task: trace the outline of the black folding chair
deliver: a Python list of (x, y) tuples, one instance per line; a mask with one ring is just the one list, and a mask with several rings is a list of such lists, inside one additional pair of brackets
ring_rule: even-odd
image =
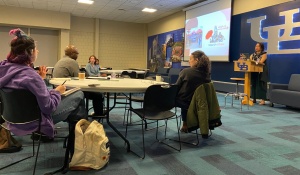
[[(1, 107), (3, 112), (2, 117), (6, 122), (17, 124), (25, 124), (29, 122), (38, 121), (38, 128), (37, 132), (40, 132), (41, 124), (41, 112), (39, 107), (35, 96), (30, 91), (26, 90), (2, 88), (1, 90), (0, 88), (1, 102), (2, 100)], [(32, 155), (12, 163), (1, 168), (0, 169), (1, 170), (10, 166), (18, 163), (22, 161), (35, 156), (35, 152), (34, 145), (35, 142), (33, 138), (33, 153)], [(41, 133), (39, 136), (37, 152), (36, 151), (36, 156), (34, 165), (33, 174), (35, 174), (37, 160), (39, 152), (41, 136)], [(32, 133), (34, 139), (34, 133)]]
[[(1, 88), (0, 91), (1, 110), (2, 119), (6, 122), (22, 125), (31, 122), (38, 121), (38, 127), (37, 131), (32, 133), (33, 147), (33, 154), (29, 156), (5, 166), (0, 169), (1, 170), (11, 166), (25, 160), (35, 156), (35, 133), (40, 133), (41, 127), (41, 122), (42, 118), (40, 109), (35, 95), (28, 90), (23, 89), (19, 89)], [(69, 153), (73, 154), (74, 140), (75, 137), (74, 132), (76, 121), (69, 124), (69, 134), (67, 138), (67, 145), (65, 139), (65, 144), (66, 150), (64, 163), (63, 167), (54, 172), (66, 171), (68, 169), (69, 157)], [(41, 138), (42, 134), (38, 134), (38, 147), (36, 152), (36, 156), (33, 170), (33, 174), (35, 174), (37, 161), (39, 152)]]
[[(161, 120), (165, 120), (165, 135), (164, 140), (168, 139), (167, 138), (166, 136), (167, 124), (168, 119), (170, 119), (175, 116), (176, 117), (177, 127), (178, 140), (180, 140), (180, 134), (178, 128), (179, 128), (178, 119), (176, 113), (176, 112), (169, 111), (175, 107), (175, 101), (177, 93), (178, 87), (177, 85), (153, 85), (149, 87), (148, 87), (145, 93), (144, 99), (144, 103), (143, 108), (134, 109), (132, 108), (128, 109), (138, 115), (142, 120), (141, 119), (143, 146), (143, 156), (139, 156), (139, 155), (135, 153), (135, 154), (143, 159), (145, 156), (144, 130), (144, 124), (145, 120), (151, 120), (156, 121), (157, 124), (156, 129), (156, 140), (178, 151), (182, 150), (181, 149), (181, 142), (179, 142), (179, 147), (178, 149), (158, 139), (158, 121)], [(125, 138), (127, 135), (127, 131), (128, 125), (126, 125), (126, 127)], [(128, 114), (127, 116), (127, 124), (128, 122)]]

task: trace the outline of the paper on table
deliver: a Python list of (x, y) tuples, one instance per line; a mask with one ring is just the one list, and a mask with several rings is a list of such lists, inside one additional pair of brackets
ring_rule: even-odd
[(67, 96), (81, 89), (82, 88), (77, 87), (75, 88), (73, 88), (64, 92), (64, 93), (60, 95), (62, 96)]
[(68, 81), (72, 79), (70, 78), (53, 78), (50, 80), (68, 80)]
[(108, 77), (87, 77), (87, 79), (108, 79)]

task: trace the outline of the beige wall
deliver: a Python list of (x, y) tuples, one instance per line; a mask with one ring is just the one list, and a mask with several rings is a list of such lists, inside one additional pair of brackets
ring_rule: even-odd
[[(148, 32), (148, 36), (150, 36), (174, 30), (180, 29), (185, 27), (185, 12), (181, 11), (174, 14), (156, 21), (147, 24)], [(291, 1), (294, 1), (292, 0), (242, 0), (233, 0), (233, 15), (235, 15), (247, 12), (274, 5)]]
[(77, 61), (80, 65), (86, 65), (88, 61), (89, 56), (94, 54), (94, 40), (95, 42), (94, 33), (95, 33), (94, 28), (95, 20), (91, 18), (75, 17), (71, 17), (70, 41), (70, 44), (75, 45), (78, 49), (79, 53)]
[[(23, 8), (4, 6), (0, 6), (0, 26), (8, 26), (14, 28), (11, 26), (20, 27), (25, 27), (29, 29), (43, 29), (56, 30), (58, 31), (59, 41), (57, 45), (58, 49), (57, 55), (54, 59), (58, 60), (64, 53), (62, 52), (69, 41), (69, 32), (71, 20), (71, 15), (68, 13), (57, 12), (44, 10), (33, 9)], [(42, 53), (39, 54), (42, 55)]]
[(4, 6), (0, 6), (0, 24), (11, 25), (25, 26), (38, 27), (50, 28), (63, 29), (70, 29), (70, 14), (68, 13), (57, 12), (44, 10), (33, 9)]
[(158, 20), (148, 24), (147, 26), (148, 28), (148, 36), (151, 36), (157, 34), (164, 33), (170, 31), (171, 31), (186, 27), (185, 26), (185, 12), (181, 11), (178, 12), (174, 14)]
[(291, 1), (295, 1), (293, 0), (234, 0), (233, 9), (233, 15), (235, 15), (251, 11), (267, 7), (283, 3)]
[(42, 29), (57, 30), (58, 32), (59, 43), (57, 45), (58, 51), (56, 60), (60, 59), (64, 54), (64, 50), (68, 44), (72, 44), (76, 46), (80, 52), (78, 60), (79, 65), (86, 65), (89, 56), (93, 54), (100, 58), (101, 67), (112, 67), (115, 69), (122, 69), (131, 67), (140, 68), (146, 68), (146, 56), (147, 34), (147, 29), (146, 24), (141, 24), (121, 22), (111, 21), (96, 19), (77, 17), (71, 17), (69, 13), (64, 13), (34, 9), (18, 8), (14, 7), (0, 6), (0, 26), (12, 26), (21, 27), (23, 26), (29, 29), (42, 28)]
[(124, 22), (113, 21), (93, 19), (89, 18), (77, 17), (71, 17), (70, 43), (76, 46), (79, 51), (79, 55), (77, 60), (80, 65), (86, 65), (88, 61), (89, 55), (94, 55), (100, 59), (100, 67), (111, 67), (114, 69), (124, 69), (132, 67), (137, 68), (146, 68), (146, 44), (147, 36), (145, 24), (128, 23)]
[(104, 20), (100, 20), (100, 25), (99, 29), (100, 31), (99, 50), (100, 66), (108, 67), (112, 67), (113, 69), (136, 68), (146, 68), (146, 50), (147, 38), (146, 25), (144, 24), (131, 23), (112, 21)]

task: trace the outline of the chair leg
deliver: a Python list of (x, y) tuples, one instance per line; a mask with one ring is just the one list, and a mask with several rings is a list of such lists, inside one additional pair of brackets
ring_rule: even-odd
[[(169, 119), (165, 120), (165, 135), (164, 140), (169, 140), (177, 142), (179, 142), (179, 148), (174, 148), (176, 147), (169, 145), (171, 144), (168, 144), (163, 141), (158, 139), (156, 135), (156, 140), (161, 143), (169, 147), (178, 151), (181, 151), (181, 143), (180, 136), (179, 127), (178, 116), (176, 116), (177, 129), (178, 139), (179, 140), (175, 140), (173, 139), (167, 138), (166, 134), (167, 128), (167, 124), (168, 120)], [(157, 131), (158, 129), (158, 122), (157, 124)]]
[[(168, 137), (166, 135), (167, 134), (167, 120), (165, 120), (165, 140)], [(178, 128), (178, 127), (177, 128)], [(178, 129), (177, 129), (178, 130)]]
[(39, 137), (38, 146), (36, 155), (35, 162), (34, 166), (33, 175), (35, 174), (37, 161), (39, 153), (40, 146), (41, 136), (43, 134), (40, 134)]
[[(125, 139), (127, 137), (128, 125), (128, 117), (129, 113), (128, 111), (126, 120), (126, 124), (125, 127), (126, 125), (125, 134)], [(125, 142), (125, 144), (126, 144), (126, 143)]]
[(158, 138), (158, 119), (156, 122), (157, 127), (156, 125), (156, 140), (159, 141)]
[(72, 157), (74, 153), (75, 139), (75, 128), (76, 124), (75, 123), (71, 124), (69, 122), (69, 134), (67, 138), (67, 144), (65, 153), (64, 162), (63, 166), (57, 170), (56, 170), (52, 172), (47, 173), (44, 175), (52, 175), (57, 173), (60, 172), (63, 174), (67, 173), (69, 169), (69, 165), (70, 157), (72, 158)]
[[(33, 138), (32, 140), (33, 150), (32, 155), (29, 156), (19, 160), (10, 164), (0, 168), (0, 170), (2, 170), (16, 164), (23, 161), (33, 157), (35, 156), (35, 151), (34, 146), (35, 142)], [(34, 134), (33, 132), (32, 134)], [(34, 136), (33, 137), (34, 139)]]
[(142, 120), (142, 132), (143, 146), (143, 157), (140, 158), (144, 159), (145, 157), (145, 148), (144, 135), (144, 131), (145, 133), (144, 128), (144, 120)]

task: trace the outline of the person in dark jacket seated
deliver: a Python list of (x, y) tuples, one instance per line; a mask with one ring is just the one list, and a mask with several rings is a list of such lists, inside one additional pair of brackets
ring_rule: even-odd
[(183, 132), (187, 132), (187, 125), (186, 120), (187, 116), (187, 112), (193, 96), (194, 92), (196, 88), (205, 83), (207, 83), (211, 82), (210, 73), (210, 61), (208, 57), (206, 56), (204, 52), (197, 50), (199, 51), (194, 51), (190, 56), (189, 62), (190, 66), (189, 68), (186, 68), (181, 71), (177, 80), (176, 84), (178, 85), (179, 89), (176, 101), (177, 106), (181, 108), (181, 113), (183, 124), (181, 128), (182, 133)]

